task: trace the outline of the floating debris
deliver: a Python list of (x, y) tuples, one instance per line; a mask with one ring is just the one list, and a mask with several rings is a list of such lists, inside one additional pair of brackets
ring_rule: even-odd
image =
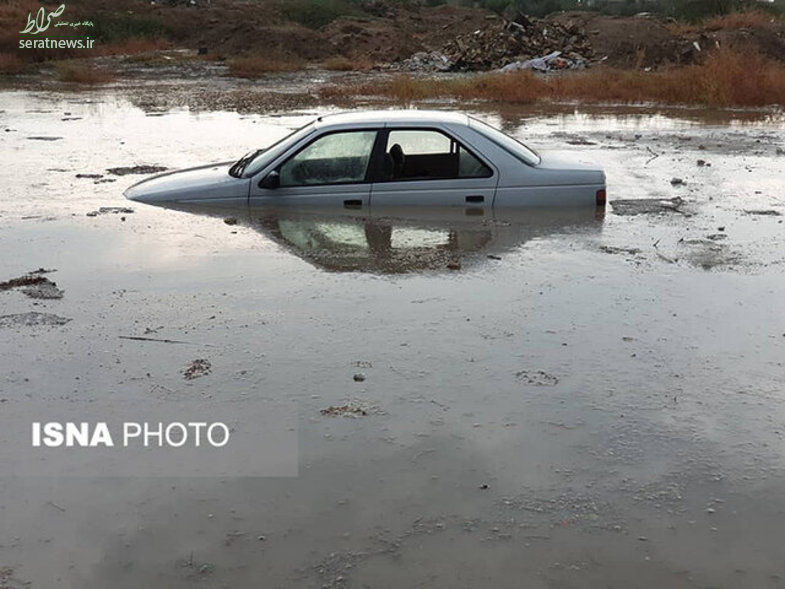
[(614, 213), (623, 216), (632, 216), (640, 214), (657, 214), (667, 212), (674, 212), (687, 214), (680, 210), (685, 201), (680, 196), (668, 199), (624, 199), (611, 201)]
[(516, 373), (516, 379), (524, 384), (538, 386), (555, 386), (559, 381), (558, 377), (545, 372), (541, 370), (533, 371), (524, 370)]
[(0, 316), (0, 328), (24, 327), (45, 326), (63, 326), (72, 319), (49, 313), (31, 312), (27, 313), (13, 314)]
[(622, 254), (635, 255), (641, 253), (641, 250), (637, 248), (628, 248), (611, 246), (605, 245), (600, 246), (600, 250), (605, 253), (612, 254)]
[(208, 375), (211, 371), (211, 364), (209, 360), (205, 359), (195, 359), (183, 372), (183, 377), (187, 380), (191, 380)]
[(766, 210), (745, 210), (744, 212), (749, 215), (770, 216), (782, 216), (781, 212), (771, 209)]
[(377, 406), (368, 406), (357, 400), (353, 400), (343, 405), (331, 406), (320, 410), (321, 415), (332, 417), (343, 417), (354, 418), (367, 416), (373, 413), (381, 413)]
[(138, 165), (140, 166), (108, 168), (106, 171), (111, 174), (121, 176), (132, 174), (150, 174), (162, 172), (168, 170), (168, 167), (156, 166)]
[(91, 211), (85, 214), (89, 217), (95, 217), (102, 214), (130, 214), (135, 213), (133, 209), (125, 207), (101, 207), (97, 210)]

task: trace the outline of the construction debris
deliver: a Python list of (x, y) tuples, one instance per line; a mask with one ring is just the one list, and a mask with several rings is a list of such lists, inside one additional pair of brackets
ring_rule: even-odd
[(540, 57), (523, 61), (518, 61), (510, 63), (498, 70), (503, 73), (524, 70), (532, 70), (542, 72), (546, 72), (554, 70), (581, 69), (588, 67), (588, 61), (579, 54), (575, 53), (564, 56), (561, 51), (554, 51), (547, 55)]
[(531, 69), (543, 72), (547, 71), (587, 67), (594, 54), (591, 44), (583, 29), (576, 25), (564, 25), (518, 14), (511, 20), (489, 20), (487, 25), (470, 33), (457, 36), (437, 51), (417, 53), (400, 63), (400, 68), (412, 71), (459, 71), (492, 70), (512, 71), (522, 69)]

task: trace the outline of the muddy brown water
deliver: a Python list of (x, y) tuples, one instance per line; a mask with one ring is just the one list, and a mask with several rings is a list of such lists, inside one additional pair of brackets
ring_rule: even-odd
[[(114, 176), (106, 170), (139, 166), (179, 167), (230, 159), (275, 139), (329, 107), (267, 115), (180, 109), (145, 111), (119, 91), (85, 94), (4, 90), (0, 98), (3, 157), (0, 209), (0, 282), (45, 267), (64, 294), (60, 300), (32, 299), (15, 288), (0, 293), (0, 326), (0, 456), (0, 585), (11, 587), (135, 588), (140, 587), (777, 587), (785, 583), (782, 554), (785, 507), (784, 276), (785, 237), (785, 159), (781, 115), (604, 109), (587, 112), (563, 108), (553, 112), (470, 110), (541, 149), (566, 149), (597, 160), (607, 169), (609, 200), (637, 200), (603, 215), (540, 214), (446, 218), (422, 214), (340, 217), (243, 211), (227, 224), (223, 216), (127, 203), (121, 191), (143, 175)], [(16, 458), (30, 441), (12, 432), (46, 414), (100, 417), (90, 406), (111, 413), (116, 399), (142, 406), (156, 402), (203, 411), (289, 402), (297, 406), (297, 476), (246, 476), (248, 463), (226, 463), (227, 476), (128, 476), (123, 458), (96, 464), (78, 448), (77, 471), (28, 474)], [(42, 313), (69, 321), (30, 321)]]

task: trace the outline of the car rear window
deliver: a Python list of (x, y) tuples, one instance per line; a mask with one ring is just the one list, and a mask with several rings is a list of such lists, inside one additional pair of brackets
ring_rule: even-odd
[(518, 159), (529, 165), (538, 165), (541, 161), (540, 157), (536, 152), (514, 138), (509, 136), (489, 125), (477, 119), (470, 117), (470, 126), (488, 139)]

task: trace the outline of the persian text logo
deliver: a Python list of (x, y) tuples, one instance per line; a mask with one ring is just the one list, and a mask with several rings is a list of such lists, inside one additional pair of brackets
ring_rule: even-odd
[[(33, 12), (28, 13), (26, 26), (18, 32), (23, 35), (38, 35), (49, 30), (51, 25), (54, 30), (60, 27), (69, 27), (73, 29), (81, 27), (93, 27), (94, 23), (88, 20), (73, 22), (56, 20), (65, 12), (66, 4), (61, 4), (54, 10), (47, 12), (44, 7), (40, 7), (33, 19)], [(86, 36), (80, 37), (59, 36), (55, 38), (19, 38), (19, 49), (89, 49), (93, 47), (95, 39)]]

